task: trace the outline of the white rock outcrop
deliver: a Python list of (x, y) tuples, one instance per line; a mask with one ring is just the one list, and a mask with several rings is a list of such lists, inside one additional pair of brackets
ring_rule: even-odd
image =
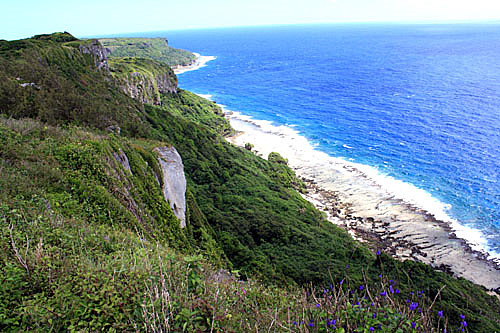
[(159, 156), (158, 158), (162, 172), (163, 182), (163, 194), (165, 199), (169, 204), (175, 215), (180, 221), (181, 228), (186, 227), (186, 199), (185, 195), (186, 191), (186, 180), (184, 172), (184, 168), (181, 157), (174, 147), (159, 147), (155, 149)]

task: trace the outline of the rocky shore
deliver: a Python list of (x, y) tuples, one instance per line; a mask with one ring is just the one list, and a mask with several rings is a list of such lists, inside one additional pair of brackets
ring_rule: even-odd
[[(409, 213), (400, 217), (384, 218), (368, 216), (357, 213), (355, 208), (351, 204), (343, 202), (340, 198), (340, 193), (323, 189), (314, 180), (300, 177), (307, 188), (307, 193), (302, 196), (309, 201), (317, 208), (325, 213), (329, 221), (346, 230), (358, 241), (370, 243), (376, 249), (387, 253), (400, 260), (410, 259), (428, 264), (439, 270), (443, 271), (458, 277), (462, 277), (484, 286), (500, 295), (500, 266), (487, 258), (485, 254), (473, 250), (464, 240), (457, 238), (448, 224), (437, 219), (425, 212), (410, 206), (406, 205)], [(417, 219), (408, 219), (412, 215), (420, 217)]]
[(458, 277), (462, 277), (484, 287), (500, 296), (500, 266), (488, 258), (487, 254), (476, 251), (464, 240), (457, 237), (450, 224), (431, 214), (398, 198), (384, 189), (365, 173), (348, 162), (332, 158), (314, 149), (305, 138), (291, 133), (289, 128), (275, 127), (266, 122), (256, 121), (235, 112), (227, 116), (239, 134), (227, 139), (232, 143), (244, 147), (247, 142), (253, 143), (253, 152), (265, 158), (272, 151), (276, 151), (289, 160), (289, 165), (304, 182), (309, 190), (303, 196), (326, 214), (329, 221), (345, 229), (357, 240), (371, 244), (374, 251), (383, 251), (400, 260), (413, 260), (421, 262)]

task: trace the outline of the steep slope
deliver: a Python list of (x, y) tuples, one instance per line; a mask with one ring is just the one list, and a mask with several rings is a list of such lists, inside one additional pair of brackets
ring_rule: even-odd
[[(379, 274), (396, 281), (402, 305), (406, 297), (419, 303), (420, 295), (436, 298), (434, 309), (444, 311), (450, 318), (450, 327), (460, 327), (460, 315), (465, 314), (471, 329), (478, 332), (500, 331), (499, 302), (482, 288), (411, 261), (398, 262), (383, 254), (377, 256), (366, 246), (356, 242), (344, 231), (328, 223), (320, 213), (297, 193), (301, 183), (276, 153), (268, 161), (226, 142), (223, 135), (232, 131), (216, 105), (187, 92), (161, 94), (161, 105), (145, 105), (125, 94), (104, 63), (102, 49), (95, 41), (79, 41), (67, 34), (53, 34), (20, 41), (0, 43), (0, 102), (0, 219), (3, 225), (0, 235), (0, 282), (4, 287), (0, 293), (1, 330), (51, 329), (56, 330), (131, 330), (148, 322), (151, 308), (145, 305), (165, 281), (165, 276), (183, 276), (186, 286), (181, 293), (190, 300), (184, 308), (173, 287), (168, 305), (173, 309), (172, 325), (181, 330), (198, 322), (223, 326), (230, 321), (229, 313), (207, 306), (209, 298), (201, 285), (212, 285), (214, 280), (232, 279), (228, 273), (201, 275), (201, 258), (190, 256), (179, 260), (179, 253), (190, 255), (198, 253), (217, 266), (238, 269), (243, 278), (256, 277), (270, 284), (281, 284), (292, 287), (312, 282), (318, 288), (345, 283), (346, 292), (380, 282)], [(184, 229), (164, 197), (164, 181), (157, 151), (158, 147), (175, 147), (183, 163), (186, 181), (186, 219)], [(286, 291), (280, 288), (273, 299), (257, 295), (233, 327), (246, 322), (245, 316), (258, 315), (248, 309), (295, 307), (282, 298)], [(224, 304), (229, 309), (241, 300), (240, 296)], [(108, 130), (110, 125), (122, 128), (121, 134)], [(435, 312), (427, 317), (437, 323), (441, 320)], [(228, 291), (235, 295), (243, 291), (239, 287)], [(219, 295), (214, 286), (213, 299)]]
[(173, 48), (168, 45), (168, 41), (162, 38), (106, 38), (98, 40), (109, 51), (111, 58), (129, 57), (146, 58), (154, 60), (165, 64), (169, 66), (185, 65), (189, 65), (196, 59), (195, 55), (188, 51), (179, 49)]
[(161, 94), (173, 93), (177, 93), (177, 78), (170, 67), (156, 61), (150, 59), (138, 58), (114, 58), (109, 61), (111, 75), (115, 81), (117, 81), (123, 92), (142, 103), (153, 104), (157, 105), (161, 104)]

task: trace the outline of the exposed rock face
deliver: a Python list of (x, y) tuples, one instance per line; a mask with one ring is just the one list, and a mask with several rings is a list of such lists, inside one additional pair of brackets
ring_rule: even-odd
[(177, 79), (170, 68), (165, 68), (165, 73), (155, 75), (154, 77), (137, 72), (134, 72), (128, 75), (128, 77), (121, 79), (119, 83), (124, 92), (131, 97), (147, 104), (160, 105), (161, 103), (161, 98), (160, 93), (177, 93)]
[(120, 163), (123, 167), (124, 169), (129, 171), (132, 175), (132, 172), (130, 166), (129, 161), (125, 153), (124, 153), (120, 148), (118, 152), (113, 152), (112, 154), (116, 161)]
[(102, 70), (109, 71), (107, 60), (107, 56), (110, 54), (110, 50), (103, 47), (98, 40), (92, 40), (85, 44), (80, 45), (80, 51), (84, 54), (89, 54), (93, 55), (94, 59), (94, 63), (98, 70)]
[(156, 81), (158, 89), (160, 93), (177, 93), (177, 79), (175, 75), (172, 70), (170, 70), (166, 73), (156, 76)]
[(186, 227), (186, 219), (185, 215), (186, 207), (186, 199), (185, 195), (186, 191), (186, 181), (182, 159), (174, 147), (159, 147), (155, 149), (159, 156), (158, 158), (162, 172), (163, 180), (163, 193), (165, 199), (169, 204), (177, 218), (179, 218), (181, 228)]

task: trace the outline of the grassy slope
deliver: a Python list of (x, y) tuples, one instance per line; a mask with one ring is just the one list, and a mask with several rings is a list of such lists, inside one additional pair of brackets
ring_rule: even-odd
[[(93, 56), (89, 54), (82, 54), (79, 50), (79, 46), (91, 41), (75, 41), (70, 34), (58, 34), (17, 41), (0, 41), (0, 112), (16, 118), (29, 117), (36, 118), (53, 125), (70, 123), (83, 125), (101, 129), (118, 123), (125, 134), (140, 135), (144, 133), (145, 127), (140, 119), (143, 107), (137, 102), (124, 95), (114, 82), (103, 78), (103, 73), (95, 69)], [(21, 87), (22, 83), (32, 83), (36, 86)]]
[[(270, 283), (304, 284), (311, 281), (320, 287), (345, 278), (349, 287), (356, 288), (366, 280), (377, 281), (379, 272), (397, 281), (402, 297), (411, 297), (410, 292), (423, 291), (431, 297), (445, 284), (434, 309), (444, 310), (457, 325), (461, 313), (466, 314), (471, 330), (479, 332), (499, 331), (498, 301), (466, 280), (456, 280), (424, 265), (411, 262), (399, 263), (384, 255), (377, 257), (363, 246), (353, 241), (345, 232), (326, 222), (318, 211), (300, 197), (293, 188), (299, 185), (292, 172), (277, 158), (266, 161), (245, 150), (226, 143), (221, 134), (232, 131), (215, 105), (187, 92), (164, 96), (162, 107), (145, 106), (144, 110), (128, 97), (118, 92), (102, 73), (93, 70), (91, 59), (80, 55), (60, 42), (28, 40), (18, 43), (21, 51), (13, 50), (12, 44), (0, 44), (0, 59), (9, 61), (6, 71), (0, 71), (8, 85), (0, 84), (0, 98), (10, 103), (0, 105), (3, 115), (36, 118), (42, 120), (1, 120), (0, 125), (0, 192), (2, 231), (0, 240), (1, 256), (0, 283), (5, 286), (1, 295), (0, 319), (4, 328), (43, 326), (84, 328), (88, 325), (102, 325), (120, 330), (144, 319), (138, 295), (146, 295), (145, 285), (160, 282), (159, 264), (169, 262), (161, 259), (154, 264), (144, 264), (147, 253), (173, 253), (167, 247), (186, 253), (200, 252), (217, 265), (232, 266), (245, 275), (257, 276)], [(188, 181), (189, 228), (182, 231), (163, 199), (153, 174), (158, 172), (153, 148), (166, 143), (174, 144), (183, 158)], [(120, 112), (134, 118), (140, 131), (125, 131), (126, 136), (121, 137), (87, 128), (101, 128), (99, 118), (93, 116), (94, 104), (82, 104), (79, 112), (68, 118), (62, 118), (58, 112), (68, 106), (55, 89), (45, 89), (49, 78), (59, 82), (66, 81), (70, 89), (96, 99), (95, 105), (105, 108), (117, 104), (118, 114), (109, 116), (126, 129), (127, 117), (119, 118)], [(5, 92), (18, 91), (15, 69), (27, 70), (41, 54), (45, 57), (40, 66), (47, 73), (41, 89), (26, 96), (22, 93), (13, 98)], [(120, 149), (126, 153), (131, 163), (133, 175), (127, 173), (112, 159), (112, 153)], [(180, 316), (183, 310), (206, 312), (200, 304), (178, 301), (174, 312)], [(53, 117), (31, 110), (46, 99), (58, 101), (59, 107), (46, 108)], [(277, 291), (275, 297), (260, 299), (256, 306), (284, 308)], [(90, 78), (107, 91), (86, 89), (79, 84), (82, 78)], [(65, 124), (66, 128), (47, 126), (46, 123)], [(74, 123), (86, 125), (87, 129), (75, 128)], [(17, 96), (36, 99), (29, 103)], [(105, 93), (117, 94), (117, 101)], [(205, 322), (210, 316), (206, 313), (201, 317)], [(78, 286), (76, 293), (71, 291), (72, 286)], [(67, 73), (72, 67), (75, 73)]]
[(135, 57), (152, 59), (166, 64), (170, 66), (181, 65), (186, 65), (195, 60), (195, 56), (191, 52), (184, 50), (173, 48), (168, 45), (165, 39), (161, 38), (107, 38), (98, 40), (106, 47), (112, 51), (111, 58), (118, 57)]

